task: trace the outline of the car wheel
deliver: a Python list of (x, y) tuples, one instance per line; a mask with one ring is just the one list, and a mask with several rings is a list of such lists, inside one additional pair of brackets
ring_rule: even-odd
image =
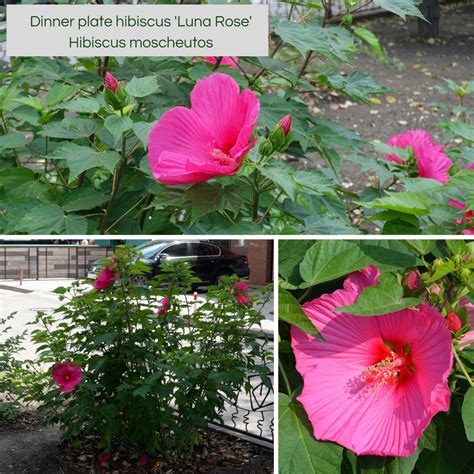
[(132, 280), (135, 284), (144, 286), (147, 285), (148, 281), (148, 277), (145, 275), (135, 275)]

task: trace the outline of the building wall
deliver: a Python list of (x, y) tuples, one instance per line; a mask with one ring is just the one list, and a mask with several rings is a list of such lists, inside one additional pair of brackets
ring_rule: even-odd
[[(113, 247), (73, 245), (44, 246), (36, 245), (2, 246), (0, 243), (0, 279), (20, 279), (20, 269), (23, 268), (23, 278), (27, 279), (48, 278), (84, 278), (88, 267), (92, 261), (98, 260), (113, 255)], [(248, 256), (250, 271), (250, 283), (256, 285), (262, 285), (273, 281), (273, 240), (227, 240), (219, 243), (225, 246), (235, 253)]]
[(250, 270), (250, 283), (256, 285), (262, 285), (273, 281), (273, 240), (231, 240), (229, 245), (230, 250), (238, 254), (246, 255), (248, 258)]
[(95, 260), (99, 260), (113, 254), (113, 249), (109, 248), (90, 246), (51, 246), (47, 247), (35, 246), (20, 246), (16, 247), (8, 246), (0, 246), (0, 279), (19, 279), (21, 269), (23, 269), (23, 278), (33, 279), (44, 278), (84, 278), (90, 263)]

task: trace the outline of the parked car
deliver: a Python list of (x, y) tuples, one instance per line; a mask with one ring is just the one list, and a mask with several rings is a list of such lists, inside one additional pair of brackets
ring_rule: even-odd
[[(231, 275), (235, 274), (240, 278), (247, 278), (250, 274), (247, 256), (236, 254), (214, 243), (196, 240), (186, 240), (166, 241), (161, 240), (148, 242), (136, 248), (143, 256), (139, 259), (148, 264), (151, 271), (145, 275), (137, 275), (134, 280), (138, 283), (143, 283), (161, 272), (160, 264), (164, 262), (179, 259), (189, 262), (195, 276), (199, 277), (203, 285), (217, 284), (222, 275)], [(100, 269), (100, 263), (96, 261), (90, 265), (87, 277), (94, 279)]]

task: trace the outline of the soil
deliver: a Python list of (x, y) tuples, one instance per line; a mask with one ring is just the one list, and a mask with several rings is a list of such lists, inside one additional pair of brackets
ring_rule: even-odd
[[(417, 20), (410, 19), (406, 22), (394, 16), (379, 16), (359, 21), (356, 25), (368, 28), (376, 34), (392, 63), (388, 64), (365, 54), (360, 54), (354, 61), (354, 67), (343, 66), (340, 70), (349, 73), (356, 70), (370, 74), (383, 85), (396, 90), (386, 95), (376, 96), (375, 102), (369, 106), (361, 104), (336, 94), (323, 93), (315, 99), (314, 105), (316, 113), (323, 118), (333, 120), (356, 130), (366, 139), (377, 139), (384, 141), (391, 136), (415, 128), (422, 128), (431, 133), (437, 140), (442, 141), (442, 133), (436, 124), (450, 113), (435, 106), (436, 103), (446, 103), (451, 106), (456, 105), (456, 97), (452, 92), (448, 95), (441, 95), (434, 87), (438, 85), (446, 86), (442, 78), (448, 78), (458, 82), (472, 80), (474, 68), (474, 2), (468, 1), (457, 4), (442, 5), (440, 28), (440, 37), (423, 40), (417, 36)], [(360, 191), (366, 183), (369, 174), (361, 174), (357, 165), (345, 163), (342, 168), (345, 184), (349, 189)], [(315, 155), (308, 157), (306, 163), (298, 163), (305, 167), (328, 166)], [(464, 106), (474, 108), (474, 96), (466, 97)]]
[(115, 454), (107, 470), (97, 468), (97, 460), (100, 453), (96, 451), (97, 441), (91, 437), (80, 439), (80, 448), (59, 443), (59, 430), (55, 427), (43, 428), (34, 413), (27, 413), (12, 423), (0, 421), (0, 474), (27, 474), (31, 473), (52, 474), (86, 474), (110, 472), (116, 474), (164, 473), (169, 474), (187, 473), (192, 474), (263, 474), (273, 473), (273, 451), (215, 430), (203, 430), (201, 434), (203, 441), (195, 449), (193, 454), (178, 460), (166, 461), (159, 457), (150, 460), (147, 466), (142, 467), (138, 465), (138, 459), (132, 458), (125, 453)]

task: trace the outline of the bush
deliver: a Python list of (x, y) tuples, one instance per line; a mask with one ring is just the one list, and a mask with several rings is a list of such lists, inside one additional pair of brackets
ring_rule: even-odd
[(103, 262), (112, 272), (108, 288), (100, 276), (95, 284), (103, 289), (91, 289), (87, 282), (74, 282), (70, 288), (58, 288), (63, 304), (51, 313), (38, 312), (35, 323), (43, 327), (33, 331), (33, 339), (38, 351), (38, 363), (50, 369), (31, 380), (28, 401), (36, 401), (49, 423), (59, 423), (64, 439), (69, 440), (82, 435), (96, 435), (100, 440), (98, 448), (107, 453), (124, 449), (139, 456), (160, 453), (169, 458), (192, 448), (199, 439), (197, 429), (218, 418), (224, 403), (222, 394), (234, 401), (240, 390), (251, 390), (246, 378), (249, 372), (260, 373), (264, 382), (271, 387), (267, 368), (260, 363), (271, 355), (262, 349), (252, 328), (260, 325), (263, 300), (269, 297), (269, 288), (262, 292), (262, 296), (245, 304), (238, 303), (237, 296), (243, 293), (235, 287), (236, 277), (224, 277), (222, 285), (209, 287), (206, 302), (194, 302), (187, 294), (197, 280), (192, 276), (188, 263), (178, 262), (162, 264), (163, 272), (146, 286), (134, 284), (134, 276), (144, 273), (148, 268), (137, 259), (136, 251), (126, 246), (119, 248), (115, 256)]

